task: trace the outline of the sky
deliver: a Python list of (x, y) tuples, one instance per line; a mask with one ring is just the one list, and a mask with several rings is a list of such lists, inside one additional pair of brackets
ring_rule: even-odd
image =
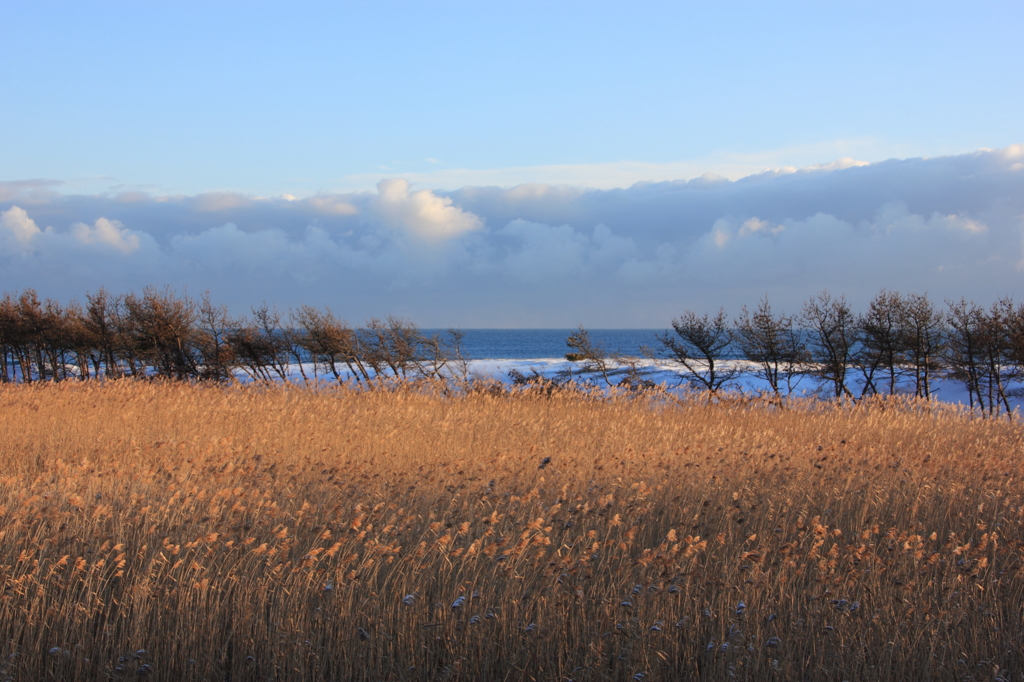
[(0, 291), (35, 290), (64, 301), (101, 287), (120, 293), (150, 285), (209, 292), (239, 314), (264, 301), (284, 309), (302, 304), (326, 306), (353, 322), (394, 313), (428, 327), (664, 327), (685, 309), (736, 311), (765, 297), (794, 312), (809, 295), (826, 288), (862, 305), (882, 287), (987, 301), (1019, 291), (1024, 271), (1024, 72), (1017, 31), (1024, 17), (1023, 2), (784, 2), (770, 3), (602, 2), (276, 2), (76, 3), (5, 0), (0, 85)]

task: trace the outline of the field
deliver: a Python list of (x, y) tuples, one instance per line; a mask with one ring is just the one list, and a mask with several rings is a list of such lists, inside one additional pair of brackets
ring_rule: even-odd
[(754, 402), (669, 402), (625, 396), (602, 398), (578, 392), (476, 393), (456, 398), (428, 390), (358, 391), (121, 381), (4, 385), (0, 395), (0, 680), (745, 680), (1024, 680), (1024, 459), (1024, 429), (1006, 419), (980, 419), (953, 408), (884, 401), (842, 406), (811, 402), (782, 409)]

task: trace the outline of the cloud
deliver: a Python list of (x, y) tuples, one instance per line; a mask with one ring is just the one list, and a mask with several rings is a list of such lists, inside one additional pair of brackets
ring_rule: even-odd
[(36, 224), (28, 215), (25, 210), (17, 206), (13, 206), (0, 214), (0, 236), (2, 236), (2, 243), (6, 250), (23, 255), (27, 254), (34, 239), (42, 232)]
[(793, 311), (811, 294), (826, 288), (863, 304), (882, 287), (930, 293), (935, 299), (966, 297), (984, 301), (1021, 290), (1024, 244), (1024, 144), (1009, 148), (934, 159), (903, 159), (865, 165), (844, 160), (823, 166), (776, 170), (734, 180), (712, 175), (605, 190), (535, 183), (506, 187), (464, 187), (451, 191), (412, 188), (406, 179), (381, 180), (375, 192), (323, 193), (307, 198), (263, 198), (223, 192), (191, 196), (155, 196), (139, 192), (114, 196), (21, 194), (0, 203), (0, 291), (34, 286), (43, 295), (66, 299), (103, 286), (121, 292), (150, 284), (205, 289), (240, 313), (265, 300), (285, 308), (299, 304), (328, 305), (351, 320), (390, 314), (407, 316), (424, 325), (503, 326), (663, 326), (684, 309), (713, 310), (724, 304), (731, 312), (768, 294), (776, 308)]
[(83, 244), (98, 244), (107, 246), (124, 254), (132, 253), (140, 248), (140, 237), (124, 228), (123, 224), (116, 220), (109, 220), (105, 218), (100, 218), (95, 221), (93, 228), (83, 223), (77, 223), (72, 226), (71, 232), (76, 239)]
[(24, 258), (35, 252), (49, 253), (58, 250), (76, 249), (71, 242), (87, 246), (95, 245), (105, 249), (111, 249), (124, 254), (129, 254), (139, 249), (141, 245), (140, 235), (128, 230), (117, 220), (109, 220), (102, 217), (97, 219), (92, 226), (79, 222), (72, 225), (68, 233), (57, 233), (51, 226), (41, 230), (25, 210), (18, 206), (13, 206), (0, 214), (0, 243), (4, 247), (0, 252), (15, 253)]
[(0, 203), (16, 200), (27, 203), (33, 203), (37, 201), (42, 201), (58, 196), (54, 189), (64, 183), (54, 180), (36, 179), (17, 181), (0, 181)]
[[(357, 214), (359, 211), (354, 205), (338, 195), (316, 195), (305, 200), (308, 205), (314, 210), (325, 215), (338, 216), (348, 216)], [(285, 198), (289, 200), (295, 200), (288, 194)]]
[(719, 219), (688, 254), (686, 267), (690, 277), (717, 277), (742, 286), (770, 285), (795, 278), (811, 283), (816, 281), (846, 290), (886, 286), (903, 289), (927, 288), (914, 283), (936, 284), (940, 279), (939, 274), (958, 270), (981, 272), (987, 267), (998, 266), (985, 224), (962, 216), (934, 213), (930, 216), (911, 213), (902, 202), (891, 202), (880, 207), (873, 218), (854, 224), (827, 213), (818, 213), (800, 220), (791, 219), (775, 224), (753, 217), (741, 222), (728, 218)]
[(241, 208), (250, 205), (251, 199), (241, 194), (228, 192), (211, 192), (198, 195), (193, 199), (193, 205), (197, 211), (206, 212), (219, 212), (227, 210)]
[(385, 224), (408, 232), (426, 241), (440, 242), (482, 228), (482, 222), (477, 216), (453, 206), (450, 198), (438, 196), (428, 190), (410, 191), (409, 182), (403, 179), (384, 179), (377, 184), (378, 195), (370, 204)]
[[(795, 146), (752, 153), (718, 153), (690, 161), (656, 163), (625, 160), (579, 164), (562, 164), (493, 168), (437, 168), (404, 174), (405, 179), (418, 185), (449, 190), (470, 186), (564, 185), (602, 189), (616, 189), (642, 182), (663, 182), (707, 176), (733, 180), (761, 173), (782, 174), (834, 170), (868, 164), (852, 157), (885, 158), (882, 145), (873, 138), (858, 138)], [(372, 187), (380, 177), (372, 174), (356, 174), (342, 178), (346, 187), (356, 189)], [(820, 158), (838, 158), (830, 163), (815, 163)], [(427, 159), (428, 164), (435, 165), (433, 160)]]
[(516, 220), (501, 229), (498, 233), (512, 237), (519, 243), (511, 249), (502, 261), (505, 270), (515, 278), (530, 281), (537, 281), (545, 279), (560, 279), (579, 275), (584, 266), (585, 253), (589, 245), (589, 238), (578, 233), (569, 225), (552, 226), (520, 220)]

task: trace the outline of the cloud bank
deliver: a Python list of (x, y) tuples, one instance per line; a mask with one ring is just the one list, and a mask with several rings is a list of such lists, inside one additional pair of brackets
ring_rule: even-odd
[(864, 164), (845, 159), (826, 166), (770, 171), (732, 181), (709, 174), (690, 181), (639, 183), (625, 189), (598, 189), (527, 183), (512, 187), (465, 187), (449, 192), (413, 187), (403, 178), (382, 179), (374, 192), (267, 198), (220, 192), (188, 196), (155, 196), (138, 192), (109, 196), (59, 194), (53, 181), (31, 180), (0, 184), (0, 289), (14, 291), (33, 286), (42, 295), (66, 300), (103, 286), (117, 293), (165, 283), (197, 294), (204, 289), (239, 313), (265, 301), (285, 308), (303, 303), (328, 306), (351, 321), (389, 314), (403, 315), (424, 326), (664, 327), (685, 308), (708, 310), (723, 305), (733, 312), (767, 294), (778, 307), (794, 311), (807, 296), (826, 288), (862, 304), (882, 287), (930, 293), (935, 299), (969, 297), (983, 302), (1020, 291), (1024, 282), (1024, 145), (957, 156)]

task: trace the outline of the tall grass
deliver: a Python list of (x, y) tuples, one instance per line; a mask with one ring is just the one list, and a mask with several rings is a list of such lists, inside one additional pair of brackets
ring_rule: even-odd
[(1013, 422), (975, 419), (953, 409), (882, 401), (843, 407), (818, 402), (783, 410), (753, 403), (675, 404), (565, 392), (444, 396), (412, 391), (317, 391), (286, 387), (220, 387), (134, 382), (7, 385), (0, 393), (0, 680), (160, 679), (165, 680), (558, 680), (752, 679), (797, 680), (1024, 679), (1023, 430)]

